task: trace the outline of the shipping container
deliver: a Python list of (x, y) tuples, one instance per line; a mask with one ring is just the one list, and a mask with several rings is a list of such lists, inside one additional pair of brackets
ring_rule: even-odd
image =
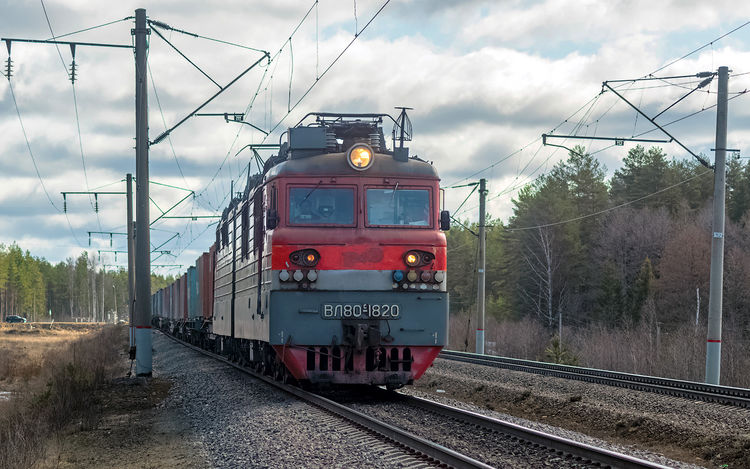
[(203, 301), (202, 288), (203, 280), (204, 276), (202, 271), (203, 267), (204, 257), (205, 253), (196, 259), (196, 277), (197, 297), (195, 313), (196, 317), (203, 317)]
[(180, 279), (181, 279), (181, 312), (180, 319), (188, 319), (188, 283), (187, 274), (183, 274)]
[(214, 301), (215, 279), (215, 270), (216, 246), (214, 243), (209, 250), (207, 260), (206, 275), (208, 279), (206, 290), (206, 298), (204, 301), (204, 309), (203, 313), (205, 318), (213, 319), (214, 310)]
[(198, 294), (198, 286), (197, 271), (195, 266), (189, 266), (187, 273), (187, 283), (188, 287), (187, 291), (188, 305), (187, 317), (192, 319), (198, 316), (197, 312)]

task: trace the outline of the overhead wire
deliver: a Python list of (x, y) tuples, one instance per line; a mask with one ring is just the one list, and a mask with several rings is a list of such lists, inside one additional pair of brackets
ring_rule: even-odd
[(521, 231), (556, 226), (596, 216), (633, 204), (672, 189), (700, 177), (713, 172), (710, 168), (704, 171), (679, 182), (646, 195), (627, 202), (622, 203), (612, 207), (588, 214), (556, 222), (525, 227), (515, 228), (506, 228), (507, 232)]
[[(498, 160), (487, 166), (463, 178), (446, 185), (446, 188), (459, 184), (472, 178), (496, 166), (509, 158), (541, 140), (541, 137), (538, 137), (517, 150), (516, 150), (509, 154), (502, 157)], [(582, 110), (598, 99), (601, 93), (598, 94), (585, 103), (569, 116), (552, 129), (549, 133), (552, 133), (570, 120)]]
[[(151, 68), (149, 63), (148, 68), (149, 77), (151, 81), (152, 87), (157, 104), (160, 114), (162, 122), (166, 130), (168, 128), (164, 114), (163, 109), (161, 105), (159, 96), (158, 92), (153, 76)], [(171, 135), (167, 135), (167, 137), (172, 153), (174, 159), (179, 172), (186, 186), (186, 187), (190, 187), (186, 179), (175, 150), (171, 137)]]
[(697, 48), (680, 57), (653, 71), (647, 75), (645, 75), (646, 77), (651, 76), (688, 57), (704, 49), (709, 46), (713, 46), (714, 43), (728, 36), (750, 24), (750, 20), (744, 23), (728, 32)]
[[(67, 66), (63, 58), (58, 44), (54, 44), (62, 65), (71, 81), (74, 108), (78, 138), (79, 148), (84, 176), (84, 180), (87, 192), (90, 192), (82, 141), (82, 137), (75, 84), (73, 80), (75, 69), (71, 69), (69, 74)], [(56, 39), (46, 7), (43, 0), (39, 0), (41, 4), (48, 28), (53, 39)], [(99, 229), (103, 230), (97, 207), (90, 193), (88, 197), (91, 206), (95, 212)], [(73, 45), (70, 50), (73, 51)], [(74, 60), (76, 58), (73, 53)]]
[(296, 108), (319, 82), (338, 61), (361, 35), (379, 15), (390, 2), (392, 0), (386, 0), (378, 10), (363, 27), (352, 39), (320, 75), (308, 88), (286, 114), (269, 130), (269, 134), (262, 140), (265, 141), (278, 127)]
[[(691, 51), (676, 60), (672, 61), (648, 74), (644, 77), (649, 77), (670, 66), (709, 46), (713, 46), (714, 43), (741, 29), (750, 24), (750, 20), (707, 43), (702, 46)], [(495, 165), (494, 164), (476, 172), (471, 175), (452, 183), (447, 186), (458, 184), (487, 170)], [(616, 101), (594, 122), (597, 122), (613, 108), (617, 101)], [(589, 104), (591, 100), (573, 113), (571, 117), (577, 114), (578, 112)], [(733, 76), (738, 76), (746, 74), (750, 74), (750, 72), (746, 72), (741, 74), (733, 74)], [(616, 85), (616, 89), (626, 85), (627, 82), (620, 85)], [(557, 128), (569, 120), (570, 117), (556, 127)], [(744, 90), (737, 95), (745, 94)], [(645, 133), (651, 132), (656, 129), (653, 129)], [(604, 149), (597, 151), (597, 153), (604, 150)], [(631, 87), (634, 82), (630, 82)], [(678, 120), (671, 123), (678, 122)]]
[[(390, 2), (390, 0), (386, 0), (383, 4), (368, 22), (327, 67), (306, 90), (293, 106), (289, 107), (287, 113), (271, 128), (266, 136), (260, 142), (265, 142), (268, 138), (278, 127), (296, 108), (304, 99), (321, 79), (323, 78), (356, 40), (368, 27)], [(236, 137), (219, 168), (206, 186), (199, 193), (201, 196), (215, 180), (228, 158), (236, 142)], [(291, 39), (305, 21), (312, 11), (316, 8), (318, 1), (316, 0), (311, 6), (289, 36)], [(271, 62), (277, 62), (274, 66), (274, 73), (278, 64), (277, 59), (290, 39), (287, 39), (277, 53), (271, 58)], [(252, 107), (259, 93), (256, 92), (247, 108)], [(273, 76), (273, 72), (268, 80), (271, 82)], [(226, 195), (219, 204), (220, 206), (226, 198)], [(260, 86), (262, 89), (262, 80)]]
[(96, 29), (114, 24), (134, 19), (134, 16), (130, 16), (117, 20), (115, 20), (98, 25), (71, 32), (56, 36), (47, 40), (54, 40), (62, 38), (76, 34)]
[(69, 218), (67, 211), (60, 210), (55, 204), (50, 196), (40, 172), (30, 144), (30, 143), (24, 124), (12, 84), (9, 79), (8, 84), (19, 121), (24, 139), (38, 179), (47, 199), (54, 209), (64, 214), (72, 236), (78, 245), (83, 248), (83, 245), (77, 237)]

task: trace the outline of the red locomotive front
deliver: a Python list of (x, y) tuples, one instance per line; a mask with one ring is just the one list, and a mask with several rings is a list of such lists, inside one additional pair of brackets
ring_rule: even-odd
[[(364, 121), (359, 115), (348, 121), (341, 116), (318, 115), (315, 125), (290, 129), (289, 157), (266, 173), (265, 183), (272, 229), (267, 238), (271, 245), (269, 289), (269, 341), (280, 360), (296, 379), (317, 382), (383, 384), (396, 387), (419, 379), (447, 341), (448, 300), (446, 289), (446, 241), (441, 229), (439, 178), (432, 165), (417, 158), (409, 158), (402, 147), (400, 152), (387, 152), (379, 125), (380, 116)], [(328, 143), (325, 148), (314, 148), (315, 140)]]

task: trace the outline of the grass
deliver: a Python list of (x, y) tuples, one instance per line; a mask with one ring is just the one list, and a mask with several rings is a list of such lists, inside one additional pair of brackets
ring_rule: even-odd
[[(587, 367), (703, 382), (705, 370), (706, 329), (688, 323), (671, 330), (663, 330), (654, 323), (642, 322), (631, 327), (612, 328), (596, 325), (575, 328), (564, 325), (562, 346), (556, 339), (556, 329), (546, 329), (538, 321), (528, 318), (517, 321), (498, 321), (488, 316), (485, 325), (486, 353), (524, 359), (567, 363)], [(744, 331), (742, 327), (725, 322), (722, 337), (721, 385), (750, 388), (750, 332)], [(464, 312), (452, 314), (450, 318), (449, 349), (471, 352), (475, 351), (474, 316)]]
[(94, 391), (102, 386), (108, 378), (120, 371), (127, 336), (126, 329), (120, 326), (33, 326), (22, 324), (0, 326), (0, 391), (11, 391), (10, 401), (0, 401), (0, 468), (19, 468), (30, 467), (44, 455), (44, 449), (48, 440), (75, 420), (82, 428), (94, 426), (96, 418)]

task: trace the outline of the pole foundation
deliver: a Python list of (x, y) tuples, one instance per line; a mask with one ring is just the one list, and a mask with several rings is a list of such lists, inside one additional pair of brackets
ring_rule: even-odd
[(479, 354), (483, 354), (485, 353), (484, 348), (484, 342), (485, 344), (484, 335), (484, 330), (478, 329), (476, 332), (476, 353)]
[(135, 329), (135, 340), (137, 345), (136, 350), (136, 376), (143, 377), (152, 377), (152, 331), (150, 327), (146, 328), (140, 326)]

